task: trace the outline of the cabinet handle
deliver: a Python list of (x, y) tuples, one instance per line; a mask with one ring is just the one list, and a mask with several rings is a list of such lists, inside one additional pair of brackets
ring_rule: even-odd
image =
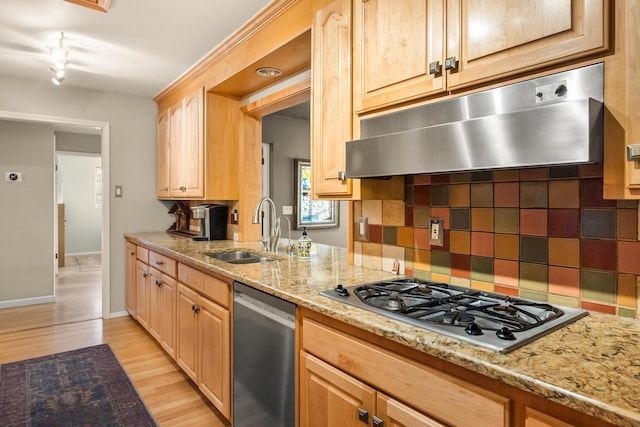
[(158, 280), (156, 280), (155, 283), (159, 288), (162, 284), (162, 282)]
[(135, 255), (135, 252), (131, 252), (130, 254), (131, 256)]
[(338, 180), (341, 181), (345, 181), (346, 179), (346, 173), (343, 171), (339, 171), (338, 174)]
[(148, 277), (148, 273), (143, 273), (143, 277), (146, 278)]
[(381, 419), (375, 416), (373, 416), (373, 426), (376, 427), (384, 427), (384, 421)]
[(434, 61), (429, 64), (429, 74), (439, 74), (441, 71), (441, 65), (439, 61)]
[(192, 311), (193, 309), (194, 313), (198, 314), (200, 310), (200, 307), (195, 304), (192, 305)]
[(367, 410), (361, 408), (357, 408), (358, 413), (358, 417), (359, 421), (364, 422), (362, 423), (368, 424), (369, 416), (368, 411), (365, 411)]
[(156, 265), (159, 265), (160, 266), (164, 264), (163, 261), (156, 261)]
[(456, 70), (458, 66), (458, 62), (456, 57), (454, 56), (445, 59), (445, 70)]
[(186, 187), (184, 186), (180, 186), (179, 189), (180, 191), (185, 192), (186, 192)]

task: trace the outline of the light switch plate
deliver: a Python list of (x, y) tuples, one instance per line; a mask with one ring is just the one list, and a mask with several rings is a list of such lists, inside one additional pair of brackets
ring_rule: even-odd
[(433, 246), (443, 246), (444, 242), (444, 229), (443, 224), (444, 222), (443, 218), (430, 218), (429, 222), (430, 238), (430, 244)]
[(358, 220), (358, 240), (361, 241), (368, 241), (369, 239), (369, 232), (368, 217), (359, 217)]
[(282, 206), (282, 214), (285, 215), (292, 215), (293, 213), (293, 206)]

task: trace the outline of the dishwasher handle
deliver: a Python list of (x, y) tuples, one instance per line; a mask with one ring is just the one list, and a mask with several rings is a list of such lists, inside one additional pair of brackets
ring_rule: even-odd
[(242, 292), (234, 291), (234, 304), (239, 304), (255, 312), (290, 329), (295, 330), (295, 314), (291, 314), (270, 305), (260, 300), (254, 298)]

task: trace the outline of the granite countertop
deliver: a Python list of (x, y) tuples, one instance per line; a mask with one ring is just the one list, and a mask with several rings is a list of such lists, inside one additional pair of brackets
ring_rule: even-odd
[(348, 286), (397, 277), (385, 272), (347, 265), (347, 250), (314, 243), (310, 260), (278, 255), (278, 261), (263, 263), (239, 265), (228, 264), (203, 255), (202, 251), (222, 251), (232, 249), (243, 249), (259, 252), (259, 243), (226, 241), (196, 242), (191, 239), (162, 232), (143, 233), (126, 233), (125, 237), (175, 258), (234, 279), (294, 303), (428, 354), (554, 401), (620, 426), (640, 426), (640, 322), (593, 312), (588, 316), (507, 354), (498, 353), (357, 308), (319, 295), (320, 291), (334, 287), (338, 283)]

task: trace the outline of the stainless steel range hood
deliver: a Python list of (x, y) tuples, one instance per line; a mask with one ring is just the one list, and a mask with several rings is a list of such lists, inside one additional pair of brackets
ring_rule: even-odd
[(530, 167), (602, 162), (603, 154), (604, 109), (603, 104), (603, 64), (590, 66), (477, 93), (421, 106), (361, 121), (361, 140), (346, 142), (346, 173), (349, 178), (383, 177), (387, 176)]

